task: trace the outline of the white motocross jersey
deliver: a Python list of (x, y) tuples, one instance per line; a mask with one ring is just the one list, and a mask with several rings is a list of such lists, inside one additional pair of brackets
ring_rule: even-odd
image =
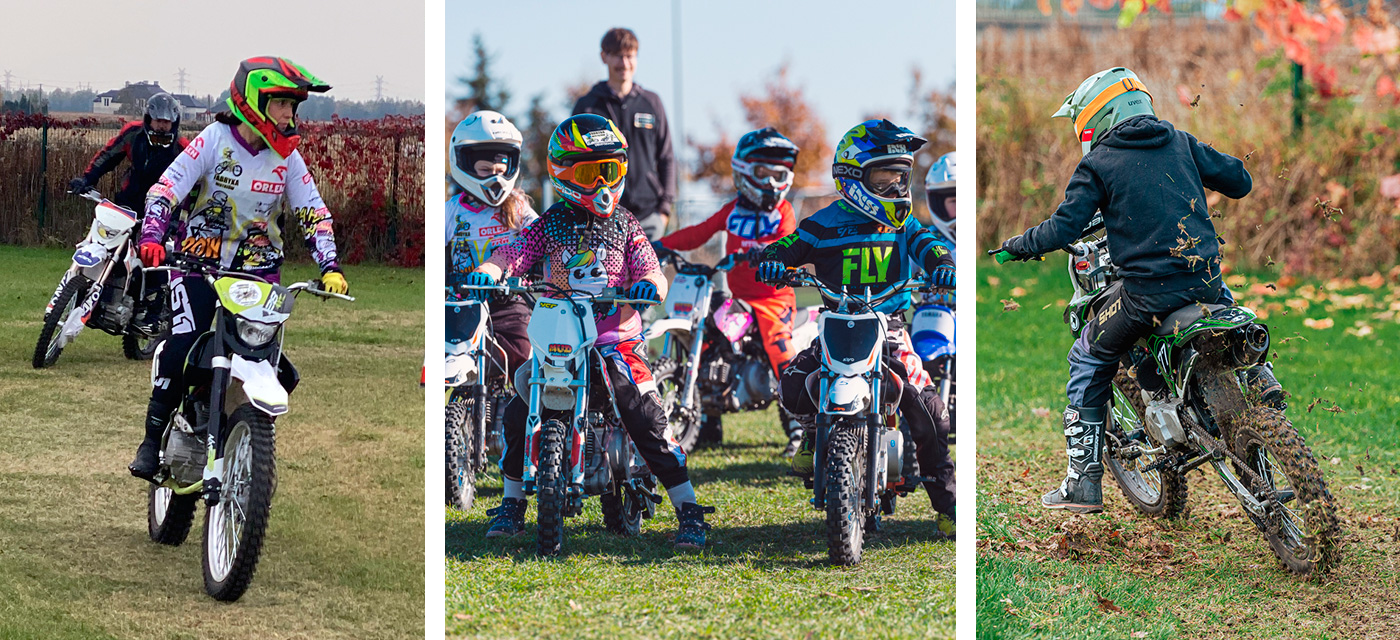
[(494, 250), (514, 242), (520, 231), (538, 219), (538, 214), (526, 203), (518, 229), (509, 229), (499, 208), (472, 201), (463, 193), (448, 199), (446, 203), (446, 220), (445, 239), (449, 253), (448, 258), (449, 281), (460, 278), (473, 271), (488, 259)]
[(179, 250), (198, 258), (216, 260), (224, 268), (262, 273), (276, 272), (283, 261), (283, 232), (278, 223), (284, 202), (300, 227), (310, 253), (323, 270), (338, 269), (332, 219), (299, 151), (284, 159), (268, 148), (254, 150), (231, 125), (215, 122), (204, 129), (178, 156), (148, 193), (142, 240), (159, 242), (171, 221), (173, 207), (193, 192), (193, 206), (189, 210)]

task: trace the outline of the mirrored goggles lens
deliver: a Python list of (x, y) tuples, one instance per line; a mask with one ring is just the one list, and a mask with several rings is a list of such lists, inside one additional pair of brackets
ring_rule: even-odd
[(588, 161), (575, 164), (571, 167), (572, 176), (571, 181), (580, 186), (586, 188), (597, 186), (600, 182), (608, 186), (612, 186), (618, 183), (626, 174), (626, 165), (617, 159), (603, 159), (605, 160)]

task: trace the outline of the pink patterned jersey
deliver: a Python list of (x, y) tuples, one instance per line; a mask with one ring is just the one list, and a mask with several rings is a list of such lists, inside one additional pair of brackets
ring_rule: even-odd
[[(552, 206), (535, 222), (520, 232), (514, 243), (495, 249), (487, 262), (501, 268), (507, 277), (526, 273), (537, 263), (543, 262), (544, 279), (560, 287), (597, 294), (605, 287), (628, 287), (649, 275), (661, 275), (656, 255), (642, 229), (630, 212), (618, 207), (610, 218), (601, 219), (562, 200)], [(639, 335), (642, 328), (639, 315), (628, 305), (617, 308), (595, 307), (599, 345), (613, 344)]]

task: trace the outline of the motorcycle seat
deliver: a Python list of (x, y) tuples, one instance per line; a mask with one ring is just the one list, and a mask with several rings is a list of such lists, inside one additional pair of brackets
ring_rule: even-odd
[(1185, 329), (1198, 320), (1228, 307), (1227, 305), (1215, 304), (1204, 304), (1194, 303), (1177, 310), (1165, 317), (1153, 330), (1153, 334), (1159, 336), (1171, 335)]

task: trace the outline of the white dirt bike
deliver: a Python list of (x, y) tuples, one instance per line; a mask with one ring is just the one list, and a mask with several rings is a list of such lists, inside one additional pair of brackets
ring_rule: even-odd
[(351, 301), (355, 298), (322, 290), (318, 279), (281, 286), (247, 273), (224, 270), (176, 255), (160, 271), (182, 271), (186, 277), (203, 278), (219, 296), (213, 326), (196, 340), (184, 368), (185, 394), (161, 441), (161, 465), (148, 495), (148, 534), (154, 542), (178, 547), (187, 537), (199, 498), (206, 503), (203, 549), (203, 571), (205, 591), (216, 600), (235, 601), (249, 588), (260, 554), (276, 484), (275, 420), (288, 412), (289, 395), (299, 381), (298, 373), (283, 353), (284, 330), (298, 292)]
[(445, 354), (446, 414), (445, 422), (446, 504), (462, 510), (469, 510), (475, 502), (477, 475), (486, 471), (489, 455), (499, 455), (503, 447), (502, 414), (511, 392), (504, 371), (507, 355), (491, 334), (489, 308), (485, 302), (468, 298), (446, 301), (446, 335)]

